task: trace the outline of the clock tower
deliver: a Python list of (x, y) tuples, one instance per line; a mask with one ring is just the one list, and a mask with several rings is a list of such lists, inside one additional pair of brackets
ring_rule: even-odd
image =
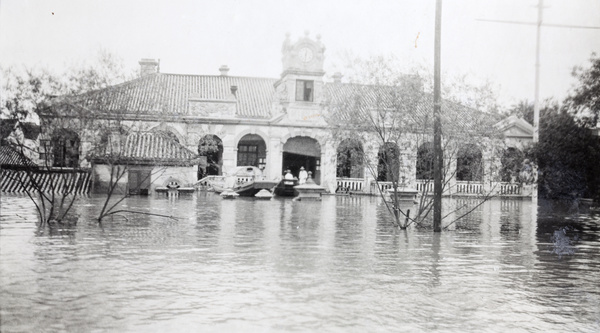
[(279, 97), (279, 101), (287, 114), (290, 120), (303, 122), (310, 121), (315, 122), (316, 118), (320, 118), (320, 104), (323, 98), (323, 77), (325, 73), (323, 70), (324, 54), (325, 48), (321, 42), (318, 34), (315, 41), (308, 36), (308, 32), (305, 32), (305, 36), (292, 43), (288, 33), (282, 47), (282, 61), (283, 69), (280, 80), (275, 83), (275, 88)]

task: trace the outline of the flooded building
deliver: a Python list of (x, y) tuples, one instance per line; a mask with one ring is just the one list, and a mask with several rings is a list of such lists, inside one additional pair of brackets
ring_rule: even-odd
[[(295, 176), (302, 167), (311, 172), (315, 181), (331, 192), (342, 189), (357, 192), (373, 192), (378, 185), (402, 177), (411, 185), (422, 186), (430, 180), (429, 140), (416, 138), (417, 133), (407, 133), (402, 142), (389, 142), (378, 144), (372, 132), (355, 138), (337, 136), (332, 132), (331, 111), (332, 101), (347, 99), (353, 85), (341, 83), (341, 74), (333, 75), (333, 82), (326, 82), (324, 69), (325, 49), (318, 35), (314, 40), (307, 35), (293, 42), (287, 37), (281, 50), (282, 72), (279, 78), (263, 78), (231, 76), (227, 66), (219, 67), (220, 75), (188, 75), (160, 73), (158, 62), (149, 58), (140, 61), (140, 77), (122, 84), (80, 95), (58, 98), (45, 118), (46, 124), (67, 119), (64, 128), (49, 127), (41, 136), (41, 154), (51, 158), (55, 166), (70, 167), (85, 167), (93, 169), (96, 191), (104, 191), (116, 166), (126, 167), (127, 171), (117, 180), (123, 189), (132, 193), (150, 193), (155, 187), (173, 183), (189, 185), (210, 176), (221, 176), (238, 166), (254, 166), (260, 168), (267, 179), (278, 179), (289, 168)], [(463, 181), (480, 190), (494, 181), (501, 181), (497, 170), (502, 158), (493, 147), (511, 147), (521, 151), (531, 135), (531, 129), (518, 120), (511, 119), (493, 127), (505, 133), (505, 137), (480, 139), (481, 145), (469, 146), (448, 160), (452, 167), (459, 170), (452, 184), (456, 188)], [(360, 151), (367, 160), (374, 161), (376, 171), (350, 157), (352, 149)], [(481, 172), (473, 173), (464, 164), (482, 164)], [(491, 130), (498, 119), (483, 115)], [(468, 109), (448, 103), (449, 109), (463, 110)], [(424, 104), (419, 109), (428, 110)]]

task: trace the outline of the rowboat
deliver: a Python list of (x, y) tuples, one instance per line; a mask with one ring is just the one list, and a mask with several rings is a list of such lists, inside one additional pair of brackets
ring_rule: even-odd
[(208, 181), (210, 187), (217, 193), (223, 193), (226, 189), (236, 193), (240, 196), (254, 197), (258, 192), (264, 189), (267, 190), (272, 190), (278, 183), (278, 181), (265, 180), (260, 169), (252, 166), (246, 166), (242, 167), (238, 167), (229, 172), (229, 175), (221, 178)]

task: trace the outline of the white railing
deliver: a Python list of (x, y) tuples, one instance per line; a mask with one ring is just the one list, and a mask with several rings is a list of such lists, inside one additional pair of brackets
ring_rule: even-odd
[(500, 183), (499, 190), (499, 194), (504, 196), (511, 195), (521, 195), (522, 193), (522, 187), (520, 184), (512, 183)]
[(336, 180), (337, 186), (337, 190), (335, 191), (348, 192), (350, 191), (355, 192), (363, 192), (364, 184), (364, 179), (360, 178), (337, 178)]
[[(380, 182), (373, 181), (371, 184), (370, 189), (370, 193), (373, 194), (379, 194), (380, 192), (384, 192), (387, 190), (392, 188), (392, 182), (384, 182), (378, 181)], [(379, 190), (378, 188), (379, 186)]]
[(483, 192), (483, 183), (481, 182), (475, 182), (477, 183), (466, 181), (458, 181), (456, 182), (455, 193), (458, 194), (482, 194)]
[(194, 185), (195, 186), (207, 186), (215, 182), (224, 182), (224, 176), (220, 176), (210, 175), (212, 176), (207, 176), (197, 181)]
[(434, 190), (434, 184), (433, 180), (423, 180), (417, 179), (416, 184), (416, 188), (419, 194), (433, 194)]

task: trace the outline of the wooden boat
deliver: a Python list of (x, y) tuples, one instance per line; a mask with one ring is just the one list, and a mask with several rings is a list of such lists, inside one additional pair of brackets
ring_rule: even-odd
[(241, 196), (249, 197), (253, 197), (260, 191), (264, 189), (267, 190), (272, 190), (278, 183), (277, 181), (259, 180), (249, 181), (245, 183), (239, 184), (234, 185), (233, 187), (227, 188), (221, 184), (210, 184), (216, 193), (222, 193), (229, 189)]
[(261, 189), (271, 190), (279, 183), (276, 181), (264, 180), (260, 171), (258, 168), (250, 166), (251, 167), (238, 167), (232, 171), (230, 176), (224, 177), (214, 181), (209, 181), (210, 187), (217, 193), (222, 193), (226, 190), (229, 189), (241, 196), (254, 197)]
[(295, 179), (284, 179), (280, 181), (277, 185), (274, 190), (274, 193), (278, 196), (283, 196), (292, 197), (296, 195), (296, 191), (294, 190), (294, 186), (298, 185), (298, 179), (294, 178)]

